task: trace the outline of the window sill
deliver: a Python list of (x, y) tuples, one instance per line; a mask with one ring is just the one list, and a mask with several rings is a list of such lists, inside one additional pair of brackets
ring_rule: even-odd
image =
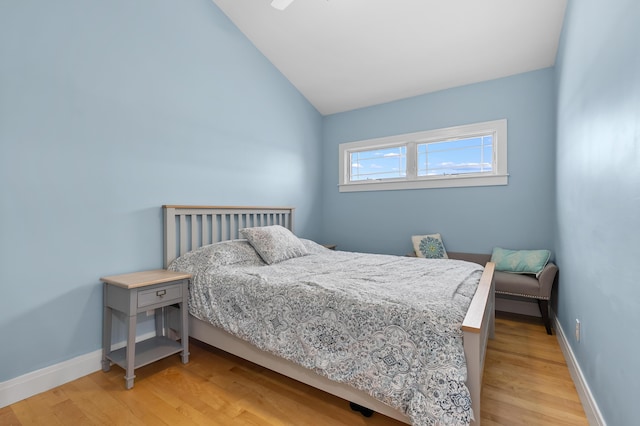
[(499, 186), (508, 184), (508, 175), (472, 176), (450, 176), (408, 181), (391, 181), (357, 182), (339, 185), (339, 192), (381, 191), (388, 190), (423, 189), (438, 188), (470, 187), (479, 186)]

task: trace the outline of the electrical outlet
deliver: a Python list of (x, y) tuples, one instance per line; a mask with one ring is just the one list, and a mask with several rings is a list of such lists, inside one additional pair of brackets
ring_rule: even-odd
[(579, 319), (576, 319), (575, 330), (575, 337), (577, 342), (581, 341), (580, 340), (580, 327), (581, 325)]

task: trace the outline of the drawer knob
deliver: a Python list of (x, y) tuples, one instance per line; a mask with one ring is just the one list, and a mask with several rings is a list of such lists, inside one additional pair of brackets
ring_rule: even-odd
[(166, 289), (162, 289), (164, 290), (160, 290), (156, 292), (156, 296), (160, 297), (161, 299), (166, 293)]

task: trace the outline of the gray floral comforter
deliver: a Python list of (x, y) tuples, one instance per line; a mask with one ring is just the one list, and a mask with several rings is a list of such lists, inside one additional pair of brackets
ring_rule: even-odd
[(467, 425), (472, 417), (470, 396), (465, 384), (467, 374), (462, 339), (461, 324), (482, 273), (482, 266), (455, 260), (439, 260), (346, 252), (328, 250), (310, 241), (304, 241), (311, 254), (270, 265), (265, 264), (246, 241), (234, 241), (207, 246), (182, 256), (172, 263), (170, 269), (193, 273), (194, 277), (190, 291), (189, 306), (191, 314), (251, 343), (259, 348), (299, 364), (335, 381), (349, 384), (370, 394), (377, 399), (407, 414), (414, 425)]

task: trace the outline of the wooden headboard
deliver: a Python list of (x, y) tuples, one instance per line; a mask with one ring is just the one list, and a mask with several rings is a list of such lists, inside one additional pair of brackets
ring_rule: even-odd
[(165, 268), (176, 258), (185, 253), (205, 245), (239, 238), (238, 231), (243, 228), (261, 226), (280, 225), (293, 231), (294, 207), (259, 207), (163, 205), (164, 239), (164, 264)]

